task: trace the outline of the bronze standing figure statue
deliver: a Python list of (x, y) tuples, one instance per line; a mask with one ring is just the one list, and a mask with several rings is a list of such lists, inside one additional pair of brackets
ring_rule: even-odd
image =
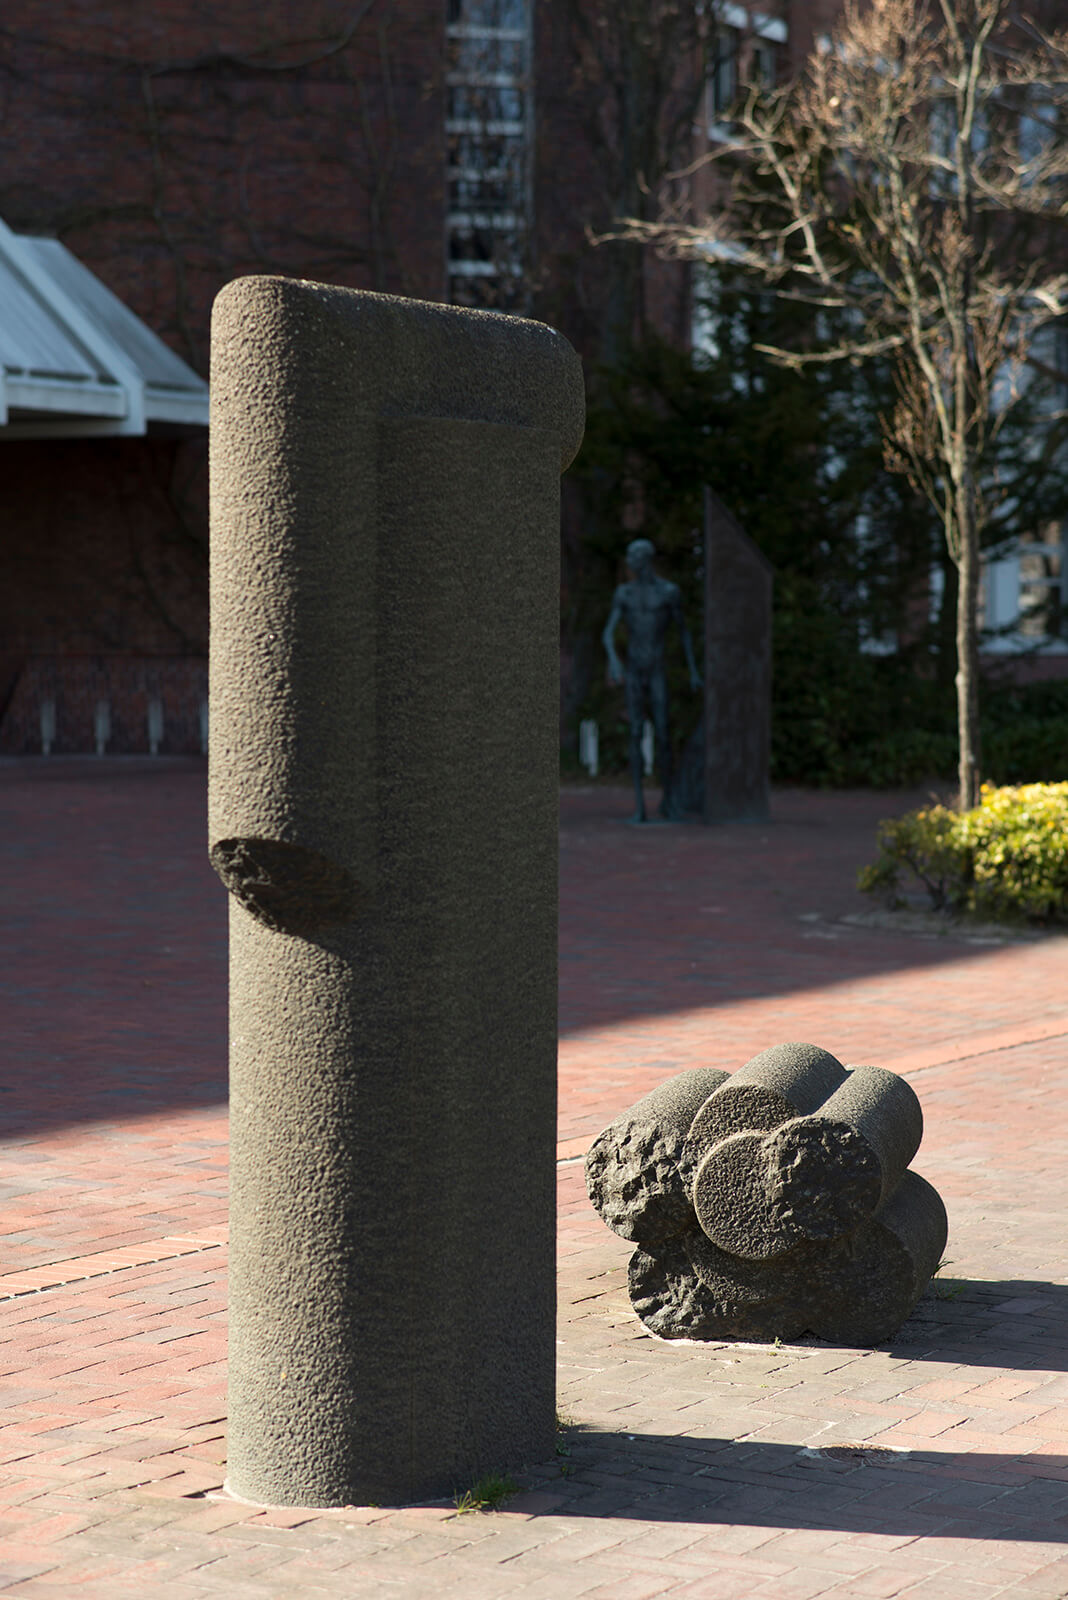
[[(642, 785), (643, 767), (641, 740), (646, 707), (654, 730), (657, 768), (662, 785), (661, 820), (679, 820), (675, 803), (664, 654), (664, 643), (669, 625), (674, 623), (680, 633), (693, 691), (701, 687), (689, 633), (684, 620), (679, 587), (656, 574), (653, 564), (656, 549), (648, 539), (636, 539), (627, 546), (626, 563), (629, 579), (617, 587), (603, 637), (608, 659), (608, 679), (612, 685), (624, 684), (630, 729), (630, 757), (636, 804), (632, 823), (647, 822)], [(620, 620), (626, 624), (628, 637), (625, 668), (615, 648), (614, 635)]]

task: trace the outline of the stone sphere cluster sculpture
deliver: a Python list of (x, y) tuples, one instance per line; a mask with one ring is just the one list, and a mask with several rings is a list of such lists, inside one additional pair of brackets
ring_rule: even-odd
[(629, 1109), (597, 1137), (585, 1159), (589, 1198), (609, 1227), (638, 1246), (629, 1265), (629, 1286), (633, 1308), (650, 1331), (667, 1339), (773, 1341), (810, 1333), (837, 1343), (868, 1345), (889, 1339), (910, 1314), (941, 1258), (947, 1237), (946, 1209), (934, 1188), (908, 1167), (922, 1140), (922, 1111), (913, 1089), (894, 1072), (870, 1066), (845, 1067), (830, 1053), (810, 1044), (791, 1042), (764, 1051), (733, 1074), (702, 1068), (673, 1077)]

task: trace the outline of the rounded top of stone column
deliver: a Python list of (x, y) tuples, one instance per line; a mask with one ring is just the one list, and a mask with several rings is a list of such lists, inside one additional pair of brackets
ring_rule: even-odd
[[(217, 295), (213, 310), (213, 337), (217, 356), (231, 338), (247, 349), (252, 342), (262, 361), (277, 359), (276, 373), (288, 374), (295, 395), (310, 376), (301, 357), (321, 359), (324, 335), (339, 360), (351, 359), (342, 404), (374, 416), (435, 417), (556, 430), (561, 444), (561, 472), (572, 462), (582, 440), (585, 406), (581, 362), (569, 342), (553, 329), (535, 320), (265, 274), (234, 279)], [(323, 370), (322, 383), (331, 383), (331, 371)], [(213, 381), (223, 376), (215, 365)]]

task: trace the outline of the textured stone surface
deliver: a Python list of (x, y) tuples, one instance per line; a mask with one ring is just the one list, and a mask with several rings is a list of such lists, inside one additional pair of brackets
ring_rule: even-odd
[(670, 1079), (641, 1100), (597, 1138), (586, 1157), (587, 1188), (593, 1202), (608, 1225), (623, 1237), (650, 1246), (669, 1240), (694, 1224), (695, 1217), (684, 1153), (687, 1137), (695, 1112), (729, 1076), (719, 1069), (697, 1069)]
[(808, 1114), (821, 1105), (845, 1080), (845, 1068), (828, 1052), (810, 1044), (778, 1045), (758, 1054), (727, 1078), (719, 1092), (711, 1095), (695, 1116), (688, 1133), (686, 1158), (694, 1167), (718, 1143), (730, 1134), (759, 1129), (770, 1132), (789, 1119)]
[(941, 1258), (948, 1233), (944, 1207), (934, 1188), (907, 1168), (922, 1138), (922, 1114), (913, 1089), (892, 1071), (869, 1067), (846, 1068), (826, 1051), (800, 1042), (766, 1050), (695, 1102), (705, 1082), (699, 1069), (667, 1081), (602, 1133), (587, 1156), (587, 1185), (591, 1200), (610, 1228), (640, 1245), (630, 1264), (630, 1294), (636, 1312), (653, 1332), (668, 1338), (793, 1339), (807, 1331), (838, 1342), (875, 1343), (892, 1335), (909, 1314)]
[(567, 342), (540, 324), (281, 279), (246, 278), (220, 294), (213, 324), (211, 738), (209, 824), (212, 861), (231, 893), (231, 1486), (254, 1501), (304, 1505), (394, 1501), (443, 1492), (550, 1451), (553, 1437), (558, 573), (558, 478), (582, 437), (581, 367)]

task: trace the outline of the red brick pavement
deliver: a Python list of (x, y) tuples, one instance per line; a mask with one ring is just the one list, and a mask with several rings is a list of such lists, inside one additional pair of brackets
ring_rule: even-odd
[[(731, 1596), (975, 1598), (1068, 1596), (1068, 1288), (1066, 1282), (1068, 941), (973, 943), (872, 930), (840, 920), (862, 904), (851, 884), (879, 817), (917, 797), (784, 793), (767, 828), (626, 828), (621, 790), (568, 790), (562, 807), (560, 1405), (569, 1420), (555, 1460), (526, 1469), (523, 1493), (498, 1513), (457, 1515), (455, 1506), (264, 1512), (223, 1494), (225, 1327), (224, 901), (203, 860), (203, 770), (195, 763), (104, 760), (0, 763), (0, 881), (4, 898), (3, 1257), (0, 1268), (0, 1593), (30, 1596), (364, 1596), (731, 1600)], [(590, 1212), (576, 1155), (602, 1124), (653, 1082), (696, 1061), (733, 1066), (770, 1042), (809, 1037), (848, 1059), (886, 1062), (912, 1077), (929, 1125), (919, 1166), (943, 1191), (951, 1216), (950, 1262), (899, 1338), (880, 1350), (669, 1345), (650, 1338), (628, 1312), (624, 1246)]]

